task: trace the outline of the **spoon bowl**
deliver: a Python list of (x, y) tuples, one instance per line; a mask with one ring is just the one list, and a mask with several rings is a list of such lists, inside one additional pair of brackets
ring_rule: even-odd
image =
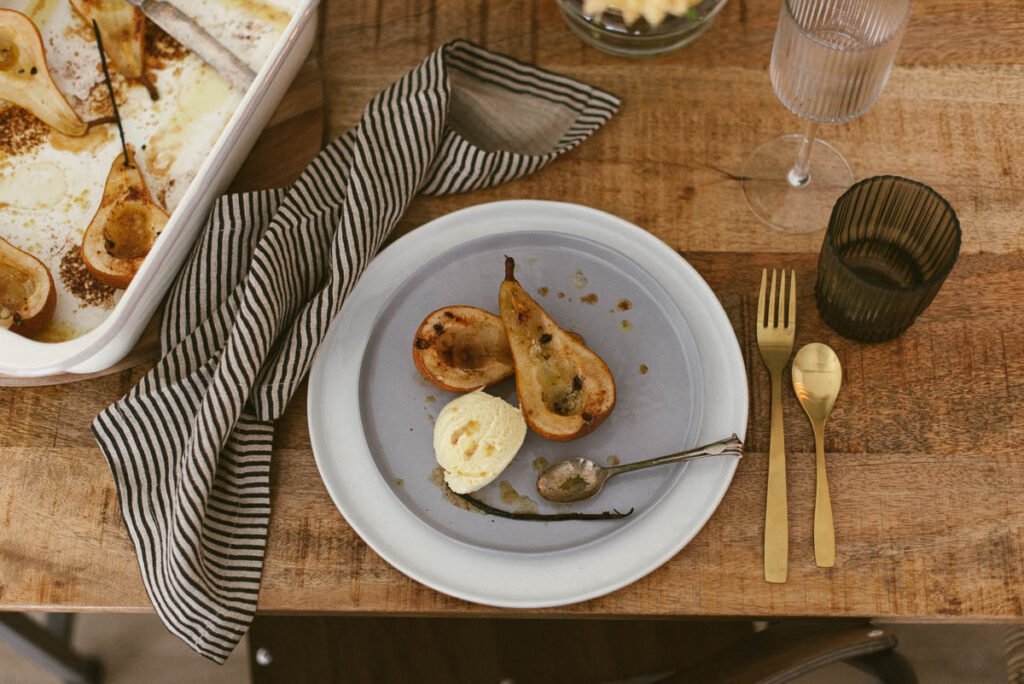
[(819, 419), (823, 424), (829, 415), (839, 394), (842, 382), (842, 369), (837, 354), (825, 344), (811, 343), (801, 348), (794, 359), (792, 366), (792, 378), (795, 393), (812, 423)]
[(608, 479), (619, 474), (650, 467), (716, 455), (733, 455), (740, 459), (742, 455), (742, 442), (734, 435), (729, 438), (687, 451), (647, 460), (610, 467), (604, 467), (589, 459), (583, 458), (573, 458), (553, 464), (540, 473), (537, 480), (537, 490), (542, 497), (555, 503), (572, 503), (587, 499), (599, 493)]
[(537, 488), (542, 497), (550, 501), (562, 503), (570, 503), (586, 499), (600, 492), (609, 476), (609, 470), (586, 458), (572, 458), (552, 465), (542, 472), (537, 481)]

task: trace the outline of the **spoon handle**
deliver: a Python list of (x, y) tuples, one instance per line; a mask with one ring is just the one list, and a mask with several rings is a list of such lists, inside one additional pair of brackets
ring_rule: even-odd
[(814, 424), (816, 452), (816, 496), (814, 526), (814, 542), (816, 566), (821, 567), (833, 567), (835, 563), (835, 538), (833, 516), (825, 463), (823, 434), (824, 430), (822, 425)]
[(742, 452), (743, 444), (735, 434), (731, 437), (686, 451), (641, 461), (606, 468), (607, 478), (618, 474), (671, 463), (718, 455), (734, 455), (742, 458)]

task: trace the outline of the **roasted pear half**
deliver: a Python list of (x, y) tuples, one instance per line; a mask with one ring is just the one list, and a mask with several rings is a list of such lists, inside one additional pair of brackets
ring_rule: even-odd
[(95, 20), (101, 32), (104, 49), (114, 69), (127, 78), (142, 81), (150, 90), (151, 95), (155, 93), (145, 74), (145, 54), (144, 50), (145, 28), (145, 18), (141, 11), (124, 0), (71, 0), (72, 7), (90, 24)]
[(0, 237), (0, 327), (25, 336), (31, 336), (41, 331), (53, 316), (56, 303), (56, 295), (53, 278), (46, 266), (34, 256), (17, 248)]
[(517, 392), (523, 414), (529, 426), (542, 437), (557, 441), (567, 441), (581, 437), (593, 431), (613, 410), (617, 398), (614, 379), (608, 367), (600, 357), (561, 328), (514, 278), (514, 260), (506, 256), (505, 279), (500, 288), (499, 301), (500, 316), (513, 355)]
[(61, 133), (72, 136), (83, 136), (89, 129), (71, 106), (53, 80), (47, 67), (45, 47), (39, 30), (29, 17), (15, 10), (0, 9), (0, 98), (27, 110), (45, 123)]
[(126, 155), (119, 155), (111, 166), (104, 189), (100, 207), (86, 230), (82, 244), (82, 257), (87, 268), (100, 282), (119, 289), (127, 288), (169, 218), (166, 212), (155, 202), (135, 161), (133, 148), (128, 146)]
[(500, 318), (485, 310), (471, 306), (456, 305), (441, 308), (429, 314), (417, 329), (413, 344), (413, 360), (420, 374), (429, 382), (444, 390), (454, 392), (467, 392), (492, 385), (512, 375), (514, 370), (512, 353)]

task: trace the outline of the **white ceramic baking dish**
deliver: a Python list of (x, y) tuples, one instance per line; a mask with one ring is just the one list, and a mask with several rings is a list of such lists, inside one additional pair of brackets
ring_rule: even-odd
[(90, 373), (109, 368), (125, 356), (138, 339), (168, 290), (203, 226), (212, 203), (229, 185), (292, 82), (312, 47), (316, 32), (318, 0), (304, 0), (235, 112), (155, 243), (149, 255), (120, 300), (103, 323), (87, 333), (69, 341), (52, 343), (36, 342), (0, 328), (0, 374), (24, 377), (38, 377), (62, 372)]

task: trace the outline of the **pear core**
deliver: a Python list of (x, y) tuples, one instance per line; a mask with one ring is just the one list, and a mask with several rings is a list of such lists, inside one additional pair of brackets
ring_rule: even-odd
[(0, 70), (6, 71), (14, 67), (18, 63), (19, 51), (17, 46), (7, 32), (0, 32)]
[(20, 309), (30, 298), (36, 289), (35, 285), (30, 275), (4, 260), (0, 259), (0, 307), (10, 312)]
[(113, 209), (104, 226), (104, 242), (108, 252), (117, 259), (133, 259), (146, 256), (151, 248), (156, 236), (152, 228), (148, 206), (141, 203), (133, 202), (119, 205)]

